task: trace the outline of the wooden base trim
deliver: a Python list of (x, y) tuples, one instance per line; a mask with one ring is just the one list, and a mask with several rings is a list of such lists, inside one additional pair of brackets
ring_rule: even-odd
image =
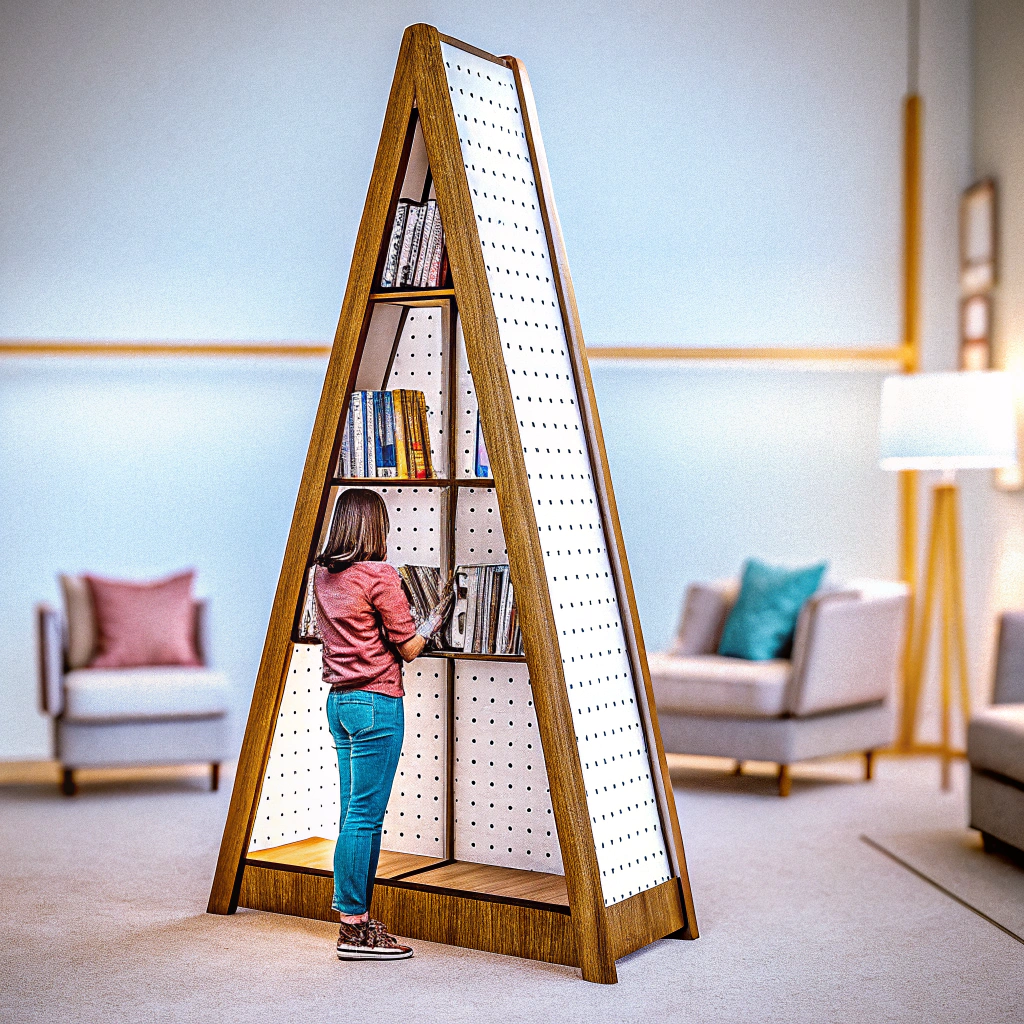
[(680, 937), (697, 938), (697, 932), (688, 928), (682, 898), (679, 879), (671, 879), (659, 885), (628, 898), (607, 908), (609, 939), (612, 955), (616, 960), (661, 938), (676, 934)]
[[(389, 929), (399, 936), (579, 967), (571, 918), (565, 908), (543, 908), (485, 894), (442, 892), (405, 882), (377, 881), (370, 914), (384, 921)], [(294, 915), (336, 923), (338, 914), (332, 910), (333, 880), (323, 875), (245, 864), (238, 906), (269, 912)]]

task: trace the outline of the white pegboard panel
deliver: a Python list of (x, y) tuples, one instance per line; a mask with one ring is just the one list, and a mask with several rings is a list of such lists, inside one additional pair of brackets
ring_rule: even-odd
[(508, 564), (508, 557), (496, 493), (493, 488), (459, 487), (456, 491), (455, 542), (455, 565)]
[[(293, 645), (285, 691), (279, 712), (249, 849), (264, 850), (316, 836), (334, 840), (338, 833), (340, 810), (337, 754), (324, 709), (330, 687), (322, 682), (321, 654), (319, 645)], [(441, 659), (422, 658), (404, 668), (405, 731), (403, 750), (385, 817), (382, 849), (443, 857), (445, 845), (446, 710), (447, 699), (446, 666)]]
[(339, 779), (335, 747), (325, 713), (326, 698), (330, 688), (322, 682), (322, 665), (319, 645), (293, 645), (281, 707), (278, 715), (250, 844), (250, 850), (264, 850), (316, 836), (333, 839), (337, 837), (339, 818)]
[(539, 201), (514, 75), (509, 69), (442, 42), (447, 78), (516, 414), (547, 575), (584, 778), (605, 902), (609, 905), (667, 880), (671, 874), (650, 768), (590, 464)]
[[(375, 485), (372, 489), (382, 497), (387, 508), (390, 526), (388, 541), (388, 561), (395, 565), (414, 564), (440, 566), (442, 543), (441, 517), (443, 492), (440, 488), (421, 486), (385, 486)], [(331, 488), (321, 533), (321, 538), (318, 550), (322, 551), (328, 537), (333, 510), (340, 494), (349, 488), (343, 485)]]
[(446, 854), (447, 705), (448, 701), (447, 665), (443, 659), (421, 657), (403, 667), (405, 732), (402, 751), (384, 822), (381, 849), (444, 858)]
[(456, 662), (455, 679), (454, 853), (457, 860), (562, 874), (563, 869), (527, 666), (520, 663)]
[(431, 455), (435, 476), (447, 477), (446, 452), (445, 396), (446, 390), (445, 369), (446, 365), (442, 307), (408, 307), (385, 388), (389, 390), (404, 388), (423, 391), (426, 401), (431, 444)]
[(461, 478), (475, 478), (476, 435), (478, 412), (478, 403), (471, 372), (469, 368), (464, 338), (461, 325), (461, 318), (457, 317), (455, 334), (457, 375), (455, 405), (456, 453), (456, 477)]

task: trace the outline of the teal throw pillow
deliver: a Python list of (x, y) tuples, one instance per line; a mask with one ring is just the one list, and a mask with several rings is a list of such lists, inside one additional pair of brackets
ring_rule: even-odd
[(785, 656), (791, 645), (799, 613), (804, 603), (816, 591), (827, 568), (827, 563), (821, 563), (804, 569), (792, 570), (771, 566), (751, 558), (745, 563), (739, 596), (726, 622), (718, 650), (720, 655), (759, 661)]

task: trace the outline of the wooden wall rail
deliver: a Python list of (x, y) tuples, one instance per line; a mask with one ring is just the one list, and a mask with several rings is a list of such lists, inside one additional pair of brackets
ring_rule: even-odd
[[(271, 343), (231, 341), (200, 342), (180, 341), (120, 341), (0, 340), (0, 357), (174, 357), (327, 358), (331, 351), (331, 345), (311, 342)], [(877, 369), (880, 365), (907, 369), (915, 358), (913, 348), (905, 346), (849, 348), (773, 347), (700, 347), (667, 346), (661, 347), (591, 346), (586, 349), (589, 360), (753, 362), (779, 362), (791, 364), (852, 364), (852, 368)]]

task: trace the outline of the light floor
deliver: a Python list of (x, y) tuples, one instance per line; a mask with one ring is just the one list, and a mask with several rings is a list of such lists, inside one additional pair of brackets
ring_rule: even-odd
[(332, 926), (243, 910), (227, 919), (204, 914), (229, 792), (204, 793), (202, 778), (87, 784), (73, 801), (59, 797), (54, 786), (0, 784), (0, 1020), (61, 1022), (268, 1021), (483, 1022), (497, 1021), (670, 1022), (1017, 1022), (1024, 1020), (1024, 946), (860, 841), (859, 835), (955, 826), (964, 823), (963, 766), (958, 766), (956, 792), (940, 794), (934, 761), (883, 758), (874, 783), (862, 784), (854, 760), (799, 768), (789, 800), (776, 798), (770, 778), (737, 779), (678, 761), (674, 776), (702, 938), (694, 942), (664, 940), (619, 962), (617, 987), (590, 985), (570, 969), (420, 942), (413, 960), (396, 964), (341, 964), (334, 958)]

